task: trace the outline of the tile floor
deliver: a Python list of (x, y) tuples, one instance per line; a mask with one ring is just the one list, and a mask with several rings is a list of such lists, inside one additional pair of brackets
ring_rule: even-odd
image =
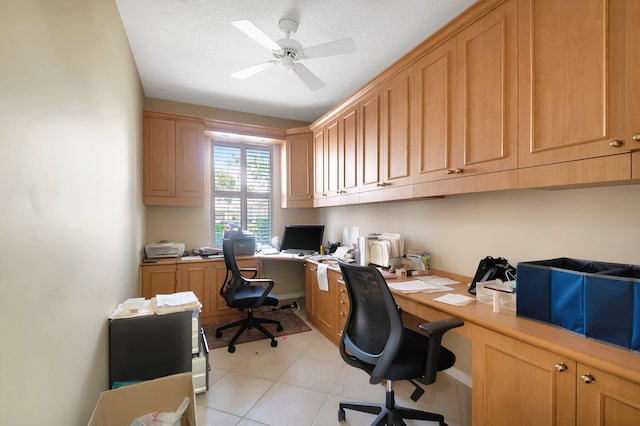
[[(383, 402), (385, 397), (385, 385), (369, 385), (367, 374), (344, 363), (336, 346), (314, 329), (309, 332), (279, 337), (277, 348), (272, 348), (268, 339), (237, 345), (235, 353), (230, 354), (225, 347), (210, 351), (210, 389), (196, 396), (198, 423), (203, 426), (253, 426), (262, 425), (279, 426), (370, 425), (374, 419), (373, 415), (346, 410), (346, 421), (341, 423), (337, 419), (339, 401), (344, 400), (375, 402)], [(408, 381), (394, 382), (397, 405), (438, 412), (444, 415), (449, 426), (471, 425), (471, 389), (446, 374), (440, 373), (436, 384), (426, 387), (424, 395), (415, 403), (409, 397), (414, 388)], [(407, 421), (407, 425), (430, 425), (435, 423)], [(298, 313), (304, 320), (304, 311)]]

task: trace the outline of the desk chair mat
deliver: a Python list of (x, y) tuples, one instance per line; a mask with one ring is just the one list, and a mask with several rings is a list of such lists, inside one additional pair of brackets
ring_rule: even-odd
[[(280, 321), (283, 327), (283, 331), (277, 332), (275, 326), (266, 325), (266, 327), (276, 338), (280, 337), (310, 331), (312, 330), (293, 310), (286, 310), (271, 312), (267, 313), (269, 309), (262, 309), (253, 311), (257, 317), (262, 317), (275, 320)], [(203, 326), (209, 349), (214, 349), (228, 346), (229, 342), (235, 333), (232, 332), (224, 333), (221, 338), (215, 338), (215, 329), (232, 321), (226, 318), (216, 322), (205, 324)], [(254, 328), (250, 330), (246, 330), (238, 339), (235, 344), (240, 344), (263, 339), (270, 340), (258, 330)]]

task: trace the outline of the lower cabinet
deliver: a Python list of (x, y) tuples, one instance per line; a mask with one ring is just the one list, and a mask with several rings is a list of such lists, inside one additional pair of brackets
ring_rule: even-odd
[(473, 425), (480, 425), (578, 425), (623, 426), (640, 424), (640, 384), (632, 382), (546, 350), (477, 326), (473, 330)]
[(327, 270), (328, 287), (327, 291), (320, 289), (318, 284), (317, 269), (318, 268), (316, 264), (309, 262), (306, 265), (306, 299), (307, 319), (314, 324), (318, 330), (336, 344), (339, 340), (338, 329), (339, 329), (337, 316), (338, 314), (338, 280), (342, 278), (340, 272), (331, 269)]
[[(219, 295), (220, 287), (225, 283), (226, 269), (223, 259), (191, 261), (170, 260), (164, 261), (162, 260), (155, 264), (142, 264), (141, 269), (141, 296), (149, 299), (158, 294), (168, 294), (185, 291), (193, 291), (202, 305), (201, 318), (202, 322), (212, 322), (221, 317), (240, 315), (238, 310), (228, 308), (224, 299)], [(259, 270), (259, 260), (251, 258), (244, 259), (240, 258), (237, 262), (240, 268), (254, 268)]]

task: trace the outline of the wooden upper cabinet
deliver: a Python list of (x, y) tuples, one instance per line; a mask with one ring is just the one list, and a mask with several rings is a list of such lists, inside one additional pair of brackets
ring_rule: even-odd
[(327, 174), (328, 176), (327, 166), (328, 162), (326, 158), (325, 141), (325, 133), (324, 128), (313, 132), (313, 155), (314, 185), (314, 207), (323, 207), (326, 205), (327, 189)]
[(294, 208), (313, 207), (313, 183), (314, 179), (313, 156), (313, 136), (311, 132), (305, 132), (287, 136), (285, 143), (281, 150), (283, 159), (282, 163), (283, 171), (282, 175), (283, 179), (282, 185), (283, 191), (281, 202), (283, 208)]
[[(517, 27), (516, 0), (510, 0), (472, 24), (455, 37), (446, 41), (429, 52), (414, 64), (416, 81), (414, 183), (428, 182), (513, 169), (517, 169)], [(486, 183), (488, 189), (497, 189), (493, 183)], [(451, 187), (444, 187), (443, 191), (457, 192)], [(418, 187), (420, 193), (424, 188)]]
[(516, 0), (509, 0), (462, 31), (456, 38), (456, 92), (457, 96), (454, 132), (455, 148), (453, 152), (451, 167), (444, 172), (454, 176), (485, 173), (516, 168), (518, 164), (517, 151), (518, 147), (517, 72), (518, 56), (517, 7)]
[(347, 198), (353, 195), (358, 191), (358, 178), (357, 174), (358, 168), (358, 107), (356, 106), (343, 113), (339, 122), (340, 127), (339, 134), (338, 185), (340, 194)]
[(147, 201), (147, 197), (175, 197), (175, 121), (172, 120), (149, 118), (144, 119), (144, 147), (143, 151), (144, 163), (144, 188), (145, 204)]
[(413, 150), (413, 68), (409, 67), (401, 71), (378, 89), (361, 100), (360, 105), (360, 140), (361, 152), (358, 170), (361, 201), (377, 201), (376, 196), (370, 198), (362, 192), (384, 189), (390, 189), (384, 193), (384, 199), (407, 198), (412, 197), (412, 191), (397, 190), (395, 189), (412, 183), (412, 166), (411, 161)]
[(455, 39), (451, 39), (428, 53), (415, 64), (415, 131), (414, 182), (423, 182), (442, 179), (447, 176), (446, 171), (452, 168), (454, 150), (454, 141), (453, 128), (454, 124), (455, 74), (456, 48)]
[(145, 117), (144, 122), (144, 170), (143, 174), (144, 204), (151, 205), (201, 206), (204, 199), (204, 124), (195, 121)]
[(327, 173), (326, 180), (326, 186), (325, 190), (328, 196), (334, 196), (338, 194), (339, 186), (339, 171), (338, 167), (339, 161), (339, 119), (328, 124), (325, 129), (325, 169)]
[[(626, 83), (626, 105), (625, 109), (626, 113), (626, 124), (625, 141), (629, 141), (630, 149), (640, 151), (640, 25), (637, 24), (640, 17), (640, 2), (636, 0), (627, 0), (626, 25), (626, 67), (625, 71)], [(635, 160), (633, 169), (634, 179), (640, 179), (640, 164)], [(634, 153), (634, 157), (637, 157), (640, 153)]]
[[(520, 65), (519, 70), (520, 132), (519, 166), (526, 167), (617, 154), (629, 149), (632, 141), (626, 140), (624, 124), (625, 87), (625, 35), (626, 9), (625, 0), (519, 0), (519, 15), (520, 36), (519, 41)], [(629, 41), (637, 45), (638, 39)], [(632, 25), (637, 25), (637, 17)]]

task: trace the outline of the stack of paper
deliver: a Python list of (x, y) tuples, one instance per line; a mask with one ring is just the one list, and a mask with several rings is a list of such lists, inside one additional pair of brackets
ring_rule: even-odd
[(388, 286), (392, 289), (405, 293), (413, 293), (420, 292), (429, 293), (447, 291), (452, 291), (453, 289), (449, 287), (427, 283), (420, 280), (410, 280), (408, 281), (403, 281), (388, 283)]
[(180, 292), (171, 294), (159, 294), (155, 297), (151, 299), (151, 304), (155, 313), (160, 315), (183, 311), (194, 310), (200, 310), (201, 306), (202, 306), (198, 299), (192, 291), (188, 291), (184, 292)]
[(129, 309), (128, 306), (131, 299), (129, 299), (123, 303), (119, 304), (109, 317), (109, 319), (118, 319), (140, 317), (145, 316), (154, 315), (154, 311), (151, 305), (151, 300), (144, 300), (140, 308), (136, 310), (134, 309)]
[(451, 293), (447, 294), (434, 299), (436, 301), (456, 306), (464, 306), (470, 303), (476, 299), (463, 295)]

